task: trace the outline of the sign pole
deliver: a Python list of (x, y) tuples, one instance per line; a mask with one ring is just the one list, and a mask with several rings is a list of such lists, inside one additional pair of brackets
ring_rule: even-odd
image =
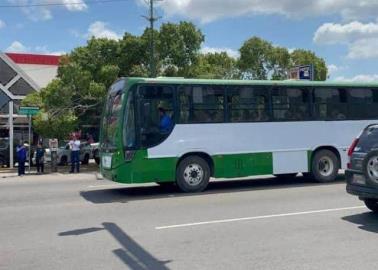
[(29, 158), (29, 175), (31, 171), (31, 114), (27, 115), (29, 116), (29, 132), (28, 134), (29, 148), (28, 154)]
[(11, 169), (12, 168), (14, 167), (14, 135), (13, 116), (13, 101), (10, 101), (9, 104), (9, 148), (10, 154), (9, 152), (10, 161), (9, 165)]

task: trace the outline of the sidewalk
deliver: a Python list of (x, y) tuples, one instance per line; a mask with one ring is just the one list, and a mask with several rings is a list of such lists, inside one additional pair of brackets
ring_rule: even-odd
[[(82, 173), (87, 174), (87, 173), (99, 175), (99, 168), (97, 164), (93, 163), (89, 163), (88, 165), (81, 165), (80, 168), (80, 173)], [(51, 172), (51, 168), (49, 165), (45, 166), (45, 171), (43, 175), (56, 175), (69, 174), (70, 168), (70, 166), (58, 166), (58, 172)], [(0, 168), (0, 179), (3, 178), (18, 177), (18, 168), (16, 167), (12, 169), (10, 168)], [(29, 175), (28, 167), (25, 168), (25, 173), (26, 173), (24, 177), (30, 176), (34, 176), (38, 175), (35, 166), (34, 166), (30, 168), (32, 169), (31, 170)]]

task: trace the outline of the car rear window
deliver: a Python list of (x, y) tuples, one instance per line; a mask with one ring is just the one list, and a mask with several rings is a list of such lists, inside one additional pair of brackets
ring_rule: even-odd
[(372, 125), (368, 127), (362, 132), (362, 133), (359, 139), (359, 143), (357, 145), (355, 149), (355, 152), (361, 152), (366, 153), (372, 150), (377, 149), (378, 151), (378, 125)]

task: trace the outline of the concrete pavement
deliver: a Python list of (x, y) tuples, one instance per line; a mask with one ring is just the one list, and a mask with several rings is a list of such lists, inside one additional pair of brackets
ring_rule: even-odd
[(341, 180), (331, 184), (315, 184), (300, 178), (288, 180), (270, 178), (212, 183), (206, 192), (192, 195), (184, 194), (152, 184), (141, 186), (125, 186), (97, 179), (95, 171), (75, 175), (65, 174), (0, 178), (0, 269), (344, 269), (376, 269), (378, 259), (376, 255), (378, 224), (378, 217), (370, 213), (358, 199), (345, 193), (345, 183)]

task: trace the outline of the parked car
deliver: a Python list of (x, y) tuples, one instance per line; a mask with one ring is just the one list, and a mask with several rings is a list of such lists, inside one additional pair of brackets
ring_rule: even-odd
[(96, 143), (89, 144), (91, 145), (92, 155), (92, 157), (95, 161), (98, 166), (100, 164), (99, 149), (99, 144), (98, 142)]
[(366, 127), (354, 141), (349, 149), (348, 153), (350, 160), (348, 164), (348, 168), (345, 173), (347, 181), (347, 185), (346, 188), (348, 193), (358, 196), (371, 211), (378, 213), (378, 124), (374, 124)]
[[(59, 147), (57, 153), (57, 163), (60, 165), (66, 165), (70, 163), (71, 163), (71, 151), (68, 143), (67, 142), (63, 142)], [(91, 145), (86, 142), (81, 142), (80, 149), (80, 160), (82, 164), (88, 164), (92, 154)], [(46, 148), (45, 157), (45, 163), (51, 162), (51, 150), (48, 148)], [(34, 153), (32, 160), (35, 164), (36, 157)]]

